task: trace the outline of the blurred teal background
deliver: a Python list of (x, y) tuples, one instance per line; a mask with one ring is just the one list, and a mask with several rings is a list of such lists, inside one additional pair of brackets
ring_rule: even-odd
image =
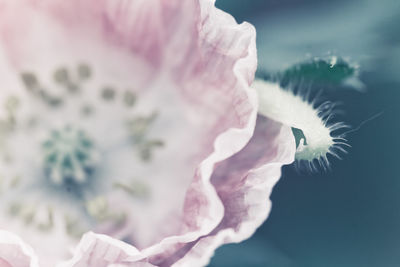
[(327, 266), (358, 266), (373, 267), (400, 266), (400, 176), (398, 171), (400, 142), (400, 0), (341, 0), (335, 1), (313, 0), (217, 0), (217, 6), (233, 15), (239, 21), (249, 21), (256, 27), (259, 62), (259, 73), (276, 74), (288, 69), (298, 63), (310, 61), (315, 57), (329, 59), (333, 56), (344, 59), (350, 66), (357, 67), (358, 76), (349, 83), (316, 82), (308, 81), (312, 89), (324, 89), (323, 96), (327, 99), (344, 103), (340, 108), (344, 113), (336, 118), (356, 127), (363, 121), (381, 112), (380, 116), (364, 124), (359, 130), (349, 134), (348, 139), (352, 147), (342, 161), (332, 159), (333, 169), (328, 173), (300, 174), (291, 166), (284, 167), (282, 178), (275, 188), (272, 195), (273, 207), (270, 217), (252, 238), (240, 244), (227, 245), (218, 249), (210, 265), (214, 267), (271, 266), (275, 267), (288, 266), (322, 267)]

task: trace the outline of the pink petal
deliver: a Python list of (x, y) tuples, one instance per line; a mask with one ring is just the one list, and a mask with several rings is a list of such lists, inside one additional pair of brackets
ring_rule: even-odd
[(0, 267), (38, 267), (37, 259), (32, 249), (27, 245), (18, 237), (12, 233), (6, 231), (0, 230)]
[[(224, 206), (223, 217), (219, 224), (208, 234), (199, 237), (195, 240), (178, 243), (174, 240), (153, 247), (140, 252), (131, 249), (127, 245), (117, 243), (100, 235), (91, 234), (83, 239), (82, 244), (90, 243), (79, 260), (79, 264), (87, 264), (81, 266), (104, 266), (110, 262), (117, 263), (130, 262), (128, 266), (133, 266), (137, 263), (148, 262), (156, 266), (205, 266), (213, 254), (215, 249), (224, 244), (234, 242), (239, 242), (251, 236), (267, 217), (271, 208), (271, 202), (269, 197), (275, 184), (280, 178), (282, 164), (289, 164), (294, 160), (295, 146), (290, 127), (285, 126), (263, 117), (259, 117), (254, 136), (246, 146), (238, 153), (228, 159), (217, 164), (211, 180)], [(99, 253), (106, 255), (115, 255), (107, 260), (102, 256), (103, 264), (91, 265), (87, 255), (94, 255)], [(97, 256), (90, 260), (100, 260)], [(204, 194), (202, 191), (197, 194)]]
[[(175, 152), (188, 154), (188, 166), (184, 166), (169, 176), (177, 176), (176, 181), (192, 181), (189, 188), (167, 189), (171, 198), (180, 192), (187, 193), (183, 204), (172, 207), (171, 214), (179, 213), (174, 217), (174, 222), (166, 224), (172, 229), (164, 232), (160, 229), (166, 221), (149, 221), (146, 232), (155, 234), (139, 244), (137, 248), (107, 236), (89, 233), (84, 236), (76, 250), (73, 259), (61, 266), (101, 267), (111, 264), (118, 266), (168, 266), (172, 264), (187, 266), (201, 266), (206, 264), (216, 247), (227, 242), (237, 242), (249, 237), (267, 216), (270, 206), (268, 199), (270, 192), (280, 175), (280, 167), (292, 161), (295, 147), (289, 129), (271, 121), (260, 119), (254, 136), (257, 111), (257, 101), (255, 93), (249, 86), (253, 81), (256, 65), (255, 32), (253, 27), (246, 23), (238, 25), (231, 16), (215, 8), (212, 0), (136, 0), (70, 0), (17, 0), (13, 2), (0, 0), (0, 35), (12, 69), (20, 70), (29, 66), (38, 66), (64, 58), (72, 57), (80, 51), (80, 42), (91, 41), (97, 46), (107, 47), (103, 51), (122, 50), (131, 53), (120, 65), (128, 70), (128, 76), (137, 70), (140, 80), (133, 80), (144, 88), (157, 75), (165, 74), (171, 77), (176, 90), (184, 98), (185, 118), (191, 126), (181, 130), (188, 133), (194, 128), (196, 133), (189, 142), (182, 142)], [(147, 64), (138, 69), (133, 68), (134, 55), (139, 57)], [(43, 17), (38, 14), (45, 14), (44, 18), (57, 24), (35, 24)], [(96, 55), (102, 63), (107, 64), (106, 55)], [(43, 39), (31, 35), (43, 32)], [(184, 168), (193, 172), (186, 178)], [(29, 25), (46, 26), (30, 29)], [(150, 239), (155, 241), (148, 245)]]
[(240, 242), (250, 237), (255, 231), (267, 218), (271, 208), (270, 196), (273, 188), (280, 178), (282, 165), (292, 163), (294, 159), (295, 146), (290, 127), (285, 126), (264, 117), (258, 117), (257, 123), (254, 135), (244, 149), (230, 158), (217, 164), (211, 179), (224, 206), (224, 217), (217, 227), (209, 234), (200, 238), (194, 242), (185, 246), (182, 250), (182, 258), (173, 266), (187, 266), (194, 262), (199, 266), (207, 265), (216, 248), (223, 244)]

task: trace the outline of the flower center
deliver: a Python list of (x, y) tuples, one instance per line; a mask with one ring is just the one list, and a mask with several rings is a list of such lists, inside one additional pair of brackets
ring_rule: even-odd
[(48, 139), (42, 144), (43, 154), (43, 167), (48, 180), (57, 185), (59, 185), (67, 183), (80, 184), (87, 182), (96, 165), (98, 162), (98, 154), (91, 138), (82, 130), (74, 128), (70, 126), (66, 126), (62, 129), (52, 131)]
[[(83, 63), (69, 67), (60, 67), (42, 70), (38, 73), (26, 71), (20, 74), (22, 87), (5, 98), (5, 107), (0, 106), (0, 174), (0, 216), (6, 216), (15, 222), (16, 226), (28, 231), (39, 231), (51, 239), (55, 233), (61, 233), (64, 239), (73, 243), (89, 230), (112, 235), (130, 242), (144, 242), (130, 235), (132, 229), (146, 224), (148, 219), (141, 214), (147, 214), (149, 207), (164, 207), (164, 188), (170, 182), (163, 179), (163, 172), (178, 169), (173, 165), (165, 167), (168, 160), (166, 150), (173, 149), (174, 143), (167, 145), (161, 129), (165, 129), (165, 135), (177, 134), (170, 123), (178, 112), (174, 109), (165, 109), (158, 102), (152, 90), (141, 90), (132, 87), (141, 87), (142, 82), (123, 82), (118, 72), (91, 67)], [(150, 241), (152, 233), (142, 238)], [(168, 99), (176, 99), (167, 92)], [(175, 200), (180, 203), (183, 195)], [(147, 86), (160, 86), (156, 83)]]

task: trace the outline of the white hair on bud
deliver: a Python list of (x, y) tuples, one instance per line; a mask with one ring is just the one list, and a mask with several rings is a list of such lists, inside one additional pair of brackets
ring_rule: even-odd
[(346, 142), (347, 140), (341, 135), (333, 134), (338, 130), (349, 127), (342, 122), (330, 123), (331, 119), (334, 113), (335, 104), (328, 101), (323, 103), (316, 107), (315, 101), (307, 101), (307, 97), (282, 88), (276, 83), (272, 83), (261, 80), (255, 80), (252, 86), (257, 92), (259, 100), (259, 114), (266, 116), (274, 120), (297, 129), (301, 130), (305, 138), (300, 139), (297, 147), (296, 158), (299, 162), (303, 161), (312, 170), (316, 169), (315, 162), (318, 162), (321, 167), (325, 169), (329, 168), (330, 164), (327, 158), (329, 154), (341, 160), (340, 153), (347, 153), (344, 147), (349, 146)]

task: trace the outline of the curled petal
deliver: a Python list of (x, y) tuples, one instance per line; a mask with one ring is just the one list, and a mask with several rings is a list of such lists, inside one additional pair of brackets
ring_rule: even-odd
[(12, 233), (0, 229), (0, 267), (12, 267), (16, 266), (21, 267), (39, 267), (38, 262), (34, 252), (31, 247), (24, 243), (19, 237)]
[[(123, 229), (113, 229), (106, 225), (103, 232), (117, 237), (126, 235), (134, 246), (109, 236), (92, 233), (85, 234), (76, 248), (72, 259), (60, 265), (64, 267), (141, 266), (201, 266), (206, 264), (217, 246), (227, 242), (237, 242), (249, 237), (267, 216), (271, 204), (267, 201), (273, 186), (279, 177), (281, 166), (292, 161), (294, 147), (288, 128), (266, 119), (260, 119), (255, 133), (258, 105), (256, 92), (250, 88), (257, 64), (254, 27), (247, 23), (237, 24), (231, 16), (217, 9), (212, 0), (136, 0), (70, 0), (17, 0), (13, 2), (0, 0), (0, 27), (1, 47), (8, 63), (7, 71), (20, 71), (27, 67), (37, 67), (48, 70), (60, 60), (71, 60), (83, 55), (102, 67), (104, 76), (122, 69), (127, 83), (137, 85), (139, 95), (156, 95), (153, 105), (165, 112), (167, 123), (160, 127), (163, 132), (178, 125), (178, 130), (173, 130), (166, 149), (172, 148), (170, 154), (164, 153), (161, 167), (167, 169), (159, 181), (166, 187), (151, 185), (157, 202), (148, 209), (142, 206), (129, 207), (129, 203), (118, 200), (118, 195), (109, 202), (117, 208), (123, 206), (137, 217), (126, 223)], [(47, 259), (42, 246), (40, 256), (44, 266), (53, 266)], [(91, 210), (97, 211), (106, 206), (101, 198)], [(35, 246), (41, 246), (41, 238), (35, 237)], [(68, 248), (57, 249), (57, 253), (64, 255)], [(116, 51), (122, 53), (109, 61)], [(173, 207), (166, 207), (167, 202), (173, 203)], [(166, 84), (160, 77), (168, 77)], [(171, 224), (166, 218), (172, 214)], [(13, 16), (17, 10), (21, 16)], [(153, 80), (162, 81), (158, 84)]]
[[(190, 41), (183, 44), (178, 42), (181, 38), (175, 37), (165, 44), (166, 48), (178, 53), (165, 52), (168, 64), (173, 63), (172, 73), (188, 101), (201, 109), (207, 119), (206, 125), (212, 130), (205, 135), (204, 140), (198, 140), (205, 150), (201, 152), (201, 157), (206, 158), (198, 166), (193, 181), (186, 194), (183, 217), (184, 220), (179, 234), (167, 237), (157, 244), (142, 250), (138, 254), (134, 251), (129, 251), (119, 248), (118, 253), (123, 257), (111, 262), (115, 264), (142, 262), (148, 262), (157, 266), (162, 266), (171, 264), (180, 259), (182, 250), (186, 250), (187, 245), (212, 232), (224, 218), (224, 206), (214, 187), (210, 181), (216, 163), (224, 160), (242, 149), (252, 136), (254, 130), (257, 108), (256, 94), (249, 86), (253, 79), (256, 66), (255, 33), (254, 28), (246, 22), (238, 26), (232, 17), (215, 8), (213, 1), (201, 1), (199, 6), (196, 1), (187, 1), (185, 5), (191, 5), (200, 10), (200, 14), (196, 13), (197, 20), (190, 15), (185, 15), (180, 25), (193, 25), (190, 27), (178, 28), (178, 33), (189, 37)], [(75, 266), (85, 263), (84, 255), (101, 254), (102, 246), (94, 246), (86, 249), (85, 253), (81, 253), (82, 257), (76, 256)], [(91, 239), (113, 249), (118, 247), (97, 235), (90, 235)], [(183, 14), (191, 14), (192, 9), (188, 8)], [(203, 118), (197, 117), (198, 123), (204, 123)], [(80, 242), (86, 243), (89, 237)], [(170, 55), (177, 55), (173, 60)]]
[(217, 164), (211, 180), (224, 206), (224, 216), (218, 226), (210, 233), (187, 245), (182, 251), (182, 258), (174, 266), (187, 266), (193, 262), (197, 262), (197, 266), (203, 266), (207, 265), (216, 248), (223, 244), (242, 241), (250, 237), (268, 216), (271, 206), (271, 202), (269, 198), (273, 188), (280, 178), (282, 165), (289, 164), (294, 161), (295, 146), (290, 128), (279, 123), (263, 117), (258, 117), (257, 124), (254, 135), (248, 144), (238, 153), (228, 159)]
[[(116, 242), (110, 238), (94, 234), (86, 235), (81, 244), (80, 248), (87, 247), (81, 255), (80, 264), (87, 264), (82, 266), (108, 266), (103, 262), (118, 264), (124, 263), (128, 266), (137, 266), (133, 264), (154, 264), (148, 266), (205, 266), (213, 254), (215, 249), (223, 244), (241, 241), (250, 237), (267, 217), (271, 208), (269, 197), (275, 184), (280, 178), (282, 165), (289, 164), (294, 160), (295, 146), (290, 128), (279, 123), (259, 116), (254, 136), (246, 146), (240, 152), (216, 165), (211, 181), (224, 207), (221, 221), (209, 234), (199, 236), (196, 240), (172, 244), (164, 242), (163, 252), (159, 254), (159, 248), (155, 247), (139, 252), (124, 244)], [(88, 264), (88, 260), (86, 255), (107, 255), (102, 258), (102, 264), (98, 262), (94, 265)], [(67, 266), (81, 266), (77, 264)]]

